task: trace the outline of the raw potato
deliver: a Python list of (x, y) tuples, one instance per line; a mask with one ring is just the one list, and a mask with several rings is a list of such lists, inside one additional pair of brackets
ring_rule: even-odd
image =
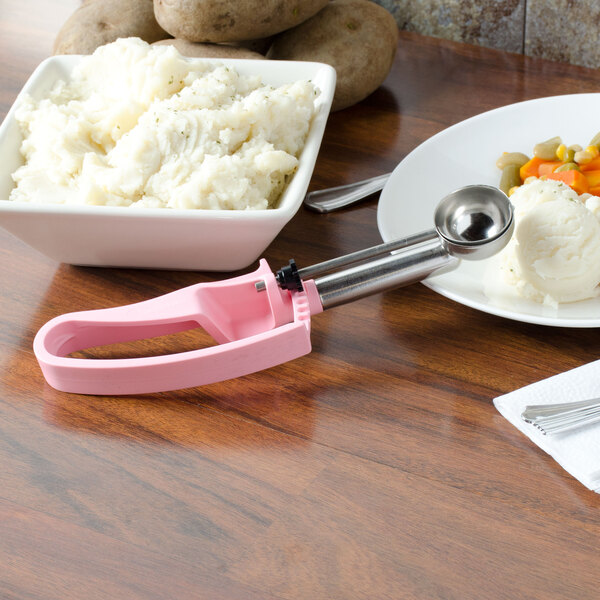
[(311, 17), (327, 4), (329, 0), (154, 0), (154, 8), (156, 19), (163, 28), (174, 37), (197, 42), (226, 42), (250, 40), (268, 37), (297, 25)]
[(265, 56), (269, 49), (271, 45), (273, 40), (273, 35), (266, 38), (232, 42), (222, 42), (229, 45), (240, 46), (256, 52), (264, 56)]
[(391, 68), (395, 55), (399, 34), (395, 18), (385, 9), (369, 0), (333, 0), (313, 17), (296, 27), (277, 36), (266, 57), (273, 59), (323, 62), (333, 66), (337, 73), (337, 82), (332, 111), (343, 109), (358, 102), (366, 97), (381, 85)]
[(180, 39), (167, 39), (152, 43), (155, 45), (173, 45), (183, 56), (205, 58), (224, 58), (247, 59), (266, 59), (263, 55), (239, 46), (226, 45), (222, 44), (198, 43)]
[(58, 34), (54, 44), (54, 54), (91, 54), (97, 47), (112, 42), (121, 37), (138, 37), (149, 43), (169, 37), (158, 24), (154, 16), (152, 0), (90, 0), (78, 8), (65, 23)]

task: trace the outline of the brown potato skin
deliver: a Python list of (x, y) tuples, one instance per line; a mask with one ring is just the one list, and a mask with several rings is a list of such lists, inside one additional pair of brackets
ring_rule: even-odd
[(154, 0), (154, 11), (158, 23), (173, 37), (198, 42), (228, 42), (250, 40), (268, 37), (297, 25), (311, 17), (327, 4), (329, 0)]
[(97, 47), (112, 42), (121, 37), (138, 37), (149, 43), (169, 37), (158, 24), (154, 16), (152, 0), (89, 0), (77, 9), (64, 24), (56, 37), (53, 50), (54, 54), (91, 54)]
[(223, 42), (223, 43), (231, 45), (243, 47), (258, 53), (265, 56), (269, 49), (271, 45), (273, 40), (273, 36), (269, 36), (271, 37), (265, 38), (241, 41), (229, 42)]
[(398, 27), (394, 18), (386, 9), (368, 0), (333, 0), (313, 17), (296, 27), (276, 36), (267, 55), (269, 59), (284, 60), (315, 61), (330, 64), (336, 69), (337, 81), (332, 111), (340, 110), (361, 101), (381, 85), (393, 64), (399, 36)]
[(203, 58), (225, 58), (266, 60), (265, 56), (240, 46), (236, 46), (220, 44), (202, 43), (196, 43), (185, 40), (172, 38), (155, 42), (151, 45), (173, 45), (183, 56)]

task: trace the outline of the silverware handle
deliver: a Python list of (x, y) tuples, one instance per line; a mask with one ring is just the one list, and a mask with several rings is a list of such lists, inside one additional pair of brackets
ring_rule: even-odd
[(580, 401), (561, 403), (542, 405), (530, 405), (526, 406), (522, 414), (522, 418), (525, 420), (535, 419), (535, 418), (566, 414), (583, 409), (591, 407), (600, 406), (600, 398), (593, 398)]
[(600, 420), (600, 400), (596, 398), (576, 402), (545, 405), (532, 405), (526, 406), (521, 415), (522, 419), (536, 427), (544, 434), (548, 434), (559, 433), (565, 431)]
[(562, 419), (555, 419), (548, 422), (546, 421), (539, 421), (533, 422), (533, 425), (537, 427), (545, 434), (552, 434), (559, 433), (600, 421), (600, 409), (590, 410), (585, 413), (576, 413)]
[(330, 212), (354, 203), (382, 189), (389, 177), (390, 173), (353, 183), (326, 189), (314, 191), (307, 194), (304, 200), (304, 204), (309, 208), (317, 212), (324, 213)]

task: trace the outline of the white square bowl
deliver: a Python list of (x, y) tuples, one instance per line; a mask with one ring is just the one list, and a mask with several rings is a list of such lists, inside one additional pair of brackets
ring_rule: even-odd
[(29, 79), (0, 127), (0, 226), (35, 249), (57, 261), (77, 265), (192, 270), (231, 271), (245, 268), (256, 260), (300, 208), (312, 175), (332, 102), (336, 78), (335, 70), (327, 64), (307, 62), (225, 59), (200, 59), (231, 66), (242, 74), (260, 76), (264, 84), (276, 86), (300, 80), (311, 80), (321, 92), (316, 101), (316, 109), (299, 162), (298, 169), (284, 191), (275, 209), (245, 211), (156, 208), (136, 208), (105, 206), (47, 204), (9, 201), (8, 197), (14, 185), (11, 175), (24, 162), (19, 151), (23, 137), (14, 116), (22, 94), (26, 93), (37, 99), (46, 97), (57, 80), (68, 80), (71, 72), (83, 56), (54, 56), (41, 63)]

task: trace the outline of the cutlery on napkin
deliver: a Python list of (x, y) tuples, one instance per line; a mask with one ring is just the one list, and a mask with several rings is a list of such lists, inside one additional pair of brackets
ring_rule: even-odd
[(551, 456), (568, 472), (591, 490), (600, 493), (600, 422), (594, 423), (552, 435), (546, 435), (533, 424), (525, 422), (521, 416), (526, 407), (530, 405), (546, 405), (571, 401), (575, 402), (600, 397), (600, 360), (599, 360), (540, 381), (494, 399), (495, 406), (502, 415), (543, 450)]

